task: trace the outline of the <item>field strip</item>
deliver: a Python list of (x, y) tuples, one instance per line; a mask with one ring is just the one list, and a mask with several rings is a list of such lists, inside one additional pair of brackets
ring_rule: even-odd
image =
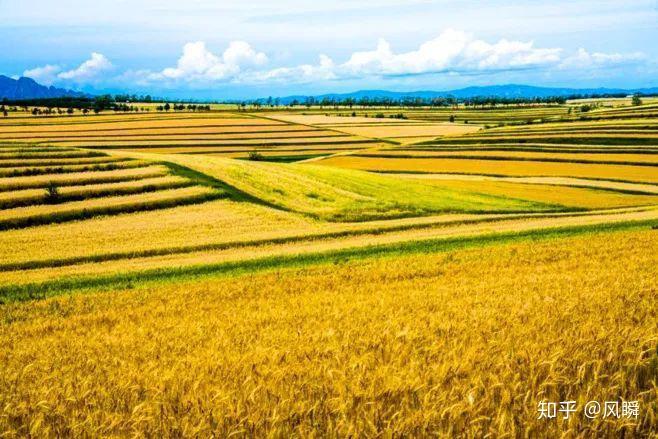
[[(575, 213), (489, 214), (446, 214), (431, 216), (369, 221), (354, 223), (329, 223), (310, 220), (304, 217), (262, 206), (223, 200), (218, 200), (207, 204), (172, 208), (160, 213), (144, 212), (118, 217), (96, 218), (83, 222), (41, 226), (37, 228), (0, 232), (0, 243), (13, 242), (13, 251), (0, 246), (0, 270), (27, 269), (41, 267), (52, 267), (102, 261), (235, 248), (362, 235), (485, 222), (526, 218), (556, 218), (568, 216), (629, 213), (647, 209), (638, 207), (612, 209)], [(203, 231), (190, 238), (188, 230), (191, 222), (197, 225)], [(40, 250), (41, 245), (54, 244), (47, 252)], [(229, 236), (221, 234), (228, 226), (233, 230)], [(161, 215), (163, 219), (157, 226), (153, 221)], [(38, 230), (40, 239), (35, 240), (34, 235)], [(92, 239), (97, 240), (95, 245), (89, 245)], [(268, 218), (264, 224), (261, 218)]]
[(114, 196), (67, 202), (60, 204), (31, 206), (0, 210), (0, 230), (28, 227), (32, 226), (87, 218), (94, 215), (123, 213), (144, 210), (157, 209), (167, 206), (177, 205), (192, 202), (201, 202), (216, 198), (224, 194), (205, 186), (194, 186), (180, 189), (169, 189), (147, 193), (141, 193), (132, 195)]
[[(215, 125), (189, 125), (162, 127), (130, 127), (116, 128), (70, 129), (38, 130), (4, 131), (0, 128), (0, 135), (4, 138), (14, 138), (13, 135), (26, 135), (32, 137), (39, 135), (61, 135), (62, 137), (87, 136), (108, 136), (112, 137), (142, 135), (175, 134), (185, 134), (189, 133), (206, 134), (259, 134), (286, 133), (298, 133), (324, 131), (324, 130), (313, 127), (278, 124), (252, 125), (237, 125), (217, 124)], [(239, 130), (233, 128), (244, 128)], [(267, 127), (262, 130), (261, 127)], [(225, 132), (226, 128), (230, 129)]]
[(658, 183), (658, 172), (654, 166), (631, 166), (623, 164), (594, 164), (520, 161), (508, 160), (504, 161), (488, 160), (462, 160), (458, 158), (442, 159), (418, 159), (414, 158), (397, 160), (385, 158), (366, 158), (351, 156), (329, 157), (318, 164), (331, 166), (375, 172), (396, 173), (410, 172), (423, 173), (442, 173), (469, 174), (511, 177), (566, 177), (589, 178), (640, 183)]
[(136, 160), (123, 160), (114, 162), (106, 163), (75, 165), (58, 165), (52, 166), (48, 165), (6, 168), (0, 168), (0, 177), (7, 177), (11, 178), (47, 174), (54, 174), (77, 173), (85, 172), (104, 171), (122, 169), (138, 168), (146, 166), (149, 163)]
[(212, 155), (219, 154), (244, 153), (248, 153), (255, 150), (261, 153), (287, 152), (291, 153), (321, 150), (329, 152), (336, 151), (353, 151), (365, 148), (370, 148), (372, 144), (348, 144), (338, 145), (326, 144), (319, 147), (316, 145), (309, 145), (299, 144), (294, 146), (278, 147), (266, 146), (258, 145), (260, 146), (240, 147), (197, 147), (191, 146), (140, 148), (141, 147), (131, 148), (122, 148), (122, 151), (151, 153), (154, 154), (187, 154), (191, 155), (204, 154)]
[(100, 157), (49, 158), (28, 158), (20, 160), (0, 160), (0, 168), (6, 168), (10, 167), (14, 168), (37, 167), (48, 167), (70, 165), (87, 165), (94, 164), (117, 163), (125, 160), (116, 157), (98, 156)]
[(512, 235), (537, 231), (550, 231), (570, 228), (652, 221), (658, 220), (658, 209), (613, 214), (593, 215), (574, 217), (505, 220), (493, 223), (461, 225), (436, 229), (407, 231), (278, 245), (267, 245), (251, 248), (246, 253), (244, 248), (142, 258), (135, 258), (128, 261), (117, 261), (99, 262), (47, 269), (24, 270), (4, 272), (1, 282), (5, 289), (5, 295), (14, 285), (42, 283), (66, 279), (72, 281), (77, 277), (97, 276), (114, 276), (127, 273), (146, 274), (173, 266), (175, 271), (205, 267), (219, 271), (224, 266), (281, 258), (300, 257), (313, 255), (330, 258), (337, 252), (360, 250), (373, 252), (379, 248), (385, 253), (386, 247), (407, 243), (420, 245), (424, 242), (446, 242), (456, 239), (482, 238), (508, 234)]
[[(171, 122), (179, 124), (192, 123), (189, 121), (202, 122), (215, 121), (216, 124), (220, 121), (232, 121), (225, 125), (241, 126), (250, 125), (266, 125), (248, 115), (241, 117), (232, 116), (228, 117), (219, 116), (209, 113), (205, 113), (194, 115), (188, 114), (170, 114), (168, 118), (166, 114), (160, 114), (153, 117), (137, 117), (124, 115), (120, 115), (113, 119), (94, 116), (93, 118), (86, 117), (80, 120), (73, 120), (69, 117), (63, 118), (42, 118), (26, 117), (24, 121), (17, 123), (12, 123), (11, 119), (6, 121), (0, 118), (0, 131), (6, 127), (18, 127), (22, 129), (29, 127), (80, 125), (109, 124), (121, 124), (125, 123), (132, 124), (140, 123), (155, 126), (160, 124), (152, 122)], [(24, 123), (28, 121), (33, 123)]]
[(14, 152), (0, 152), (0, 162), (21, 159), (63, 159), (103, 157), (107, 156), (104, 153), (95, 151), (84, 151), (66, 148), (38, 148), (25, 148), (17, 150)]
[(143, 141), (156, 141), (160, 142), (167, 141), (209, 141), (213, 140), (222, 141), (237, 141), (259, 139), (278, 139), (282, 140), (291, 139), (343, 138), (347, 137), (344, 134), (332, 131), (328, 132), (321, 130), (312, 131), (301, 131), (278, 133), (253, 133), (249, 132), (236, 134), (212, 133), (198, 133), (150, 134), (128, 135), (111, 136), (107, 135), (89, 136), (84, 135), (80, 136), (28, 136), (19, 140), (37, 144), (50, 143), (64, 144), (68, 143), (110, 141), (114, 142)]
[(65, 186), (89, 184), (97, 184), (107, 182), (114, 182), (160, 176), (169, 173), (169, 169), (161, 165), (150, 165), (141, 167), (122, 169), (102, 170), (91, 172), (80, 172), (60, 174), (42, 174), (33, 176), (11, 177), (0, 177), (0, 191), (26, 189), (40, 187), (45, 187), (52, 182), (59, 186)]
[(352, 133), (333, 127), (329, 125), (317, 124), (310, 122), (304, 120), (296, 121), (287, 120), (287, 118), (279, 118), (280, 115), (272, 115), (262, 116), (260, 115), (256, 117), (261, 117), (265, 119), (287, 123), (294, 123), (301, 126), (305, 126), (317, 129), (326, 130), (330, 130), (341, 134), (363, 139), (364, 138), (370, 141), (377, 141), (392, 144), (397, 144), (397, 142), (385, 139), (379, 137), (361, 136), (357, 136)]
[(626, 146), (612, 147), (608, 146), (552, 144), (540, 143), (535, 144), (531, 143), (515, 144), (496, 144), (492, 146), (474, 144), (464, 145), (434, 145), (422, 143), (388, 149), (391, 151), (408, 152), (435, 152), (439, 153), (446, 152), (464, 153), (475, 152), (516, 152), (539, 153), (582, 154), (634, 154), (651, 155), (658, 154), (658, 149), (647, 147)]
[[(253, 139), (238, 141), (190, 140), (182, 140), (175, 143), (168, 141), (149, 140), (143, 141), (118, 141), (110, 140), (101, 143), (97, 142), (61, 142), (73, 145), (77, 147), (103, 150), (108, 149), (147, 148), (180, 147), (187, 145), (191, 147), (202, 146), (230, 147), (239, 146), (251, 146), (255, 147), (264, 146), (290, 146), (298, 144), (303, 145), (334, 145), (357, 144), (369, 144), (376, 143), (377, 139), (361, 139), (350, 136), (330, 137), (323, 141), (319, 138), (311, 141), (307, 141), (302, 138), (292, 138), (289, 140), (273, 140)], [(53, 145), (59, 145), (60, 142), (47, 142)]]
[(566, 177), (500, 177), (470, 174), (451, 174), (431, 173), (423, 174), (402, 173), (398, 174), (389, 174), (403, 178), (416, 179), (478, 181), (499, 181), (504, 182), (564, 186), (614, 190), (631, 193), (654, 194), (658, 194), (658, 185), (635, 183), (628, 183), (613, 181), (595, 180)]
[[(112, 196), (151, 192), (158, 190), (177, 188), (194, 185), (192, 181), (182, 177), (172, 175), (120, 182), (75, 186), (65, 186), (58, 189), (58, 202), (77, 201), (85, 199)], [(46, 191), (42, 188), (0, 192), (0, 209), (4, 209), (39, 204), (47, 204)]]
[(501, 155), (455, 154), (387, 154), (363, 152), (357, 152), (352, 155), (356, 157), (373, 158), (410, 159), (449, 159), (472, 160), (524, 161), (531, 162), (564, 163), (599, 164), (638, 166), (658, 166), (658, 157), (642, 157), (614, 159), (614, 158), (603, 159), (602, 157), (594, 158), (564, 157), (565, 158), (546, 155), (525, 157), (521, 155), (509, 155), (505, 156)]

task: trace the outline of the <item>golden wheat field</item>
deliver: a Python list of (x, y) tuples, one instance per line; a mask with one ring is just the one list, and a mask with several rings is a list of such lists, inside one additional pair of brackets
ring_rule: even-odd
[[(654, 230), (550, 240), (542, 243), (523, 242), (419, 256), (406, 256), (228, 278), (52, 298), (48, 300), (6, 305), (1, 309), (4, 371), (0, 380), (3, 413), (0, 424), (8, 434), (71, 435), (312, 435), (315, 431), (330, 435), (468, 435), (616, 434), (649, 431), (655, 422), (657, 344), (655, 311), (656, 243)], [(536, 407), (540, 400), (567, 398), (582, 404), (593, 399), (640, 398), (644, 415), (634, 422), (602, 420), (547, 423), (537, 419)], [(554, 275), (567, 270), (570, 276)]]
[[(580, 106), (597, 102), (578, 100), (557, 105), (532, 104), (501, 107), (399, 108), (245, 106), (216, 104), (203, 111), (161, 111), (151, 102), (143, 112), (30, 116), (25, 110), (0, 121), (0, 437), (649, 437), (658, 431), (658, 147), (652, 101), (636, 106), (621, 100), (601, 100), (584, 121)], [(638, 404), (637, 416), (584, 416), (589, 401)], [(541, 403), (573, 401), (577, 408), (568, 419), (539, 419)]]

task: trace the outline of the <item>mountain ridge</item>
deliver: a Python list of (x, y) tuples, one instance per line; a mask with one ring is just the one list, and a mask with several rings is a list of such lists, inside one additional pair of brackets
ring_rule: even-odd
[(0, 100), (4, 99), (11, 100), (41, 99), (67, 97), (86, 97), (90, 95), (85, 93), (67, 89), (42, 85), (30, 78), (22, 77), (14, 79), (0, 74)]

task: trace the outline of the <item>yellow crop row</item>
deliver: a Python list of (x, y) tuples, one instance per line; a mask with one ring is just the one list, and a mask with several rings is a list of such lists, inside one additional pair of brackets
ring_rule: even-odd
[(119, 169), (107, 171), (81, 172), (58, 174), (45, 174), (32, 176), (14, 177), (0, 177), (0, 190), (15, 190), (24, 188), (41, 187), (45, 187), (51, 182), (57, 185), (71, 185), (94, 182), (101, 181), (105, 182), (114, 181), (123, 181), (133, 179), (161, 176), (167, 174), (169, 170), (164, 166), (153, 165), (137, 168)]
[(519, 176), (565, 176), (585, 178), (594, 178), (658, 183), (658, 171), (656, 167), (644, 166), (612, 165), (522, 161), (439, 159), (399, 159), (364, 157), (338, 156), (317, 162), (317, 164), (328, 165), (352, 169), (359, 169), (377, 171), (395, 171), (418, 172), (480, 174)]
[[(188, 181), (187, 179), (180, 177), (171, 175), (167, 176), (148, 178), (111, 183), (112, 182), (75, 186), (65, 186), (57, 189), (59, 194), (63, 196), (84, 196), (93, 197), (99, 193), (119, 193), (122, 191), (128, 191), (132, 189), (154, 189), (160, 187), (164, 187), (180, 185)], [(0, 203), (14, 201), (44, 200), (46, 193), (42, 187), (37, 189), (29, 189), (0, 192)]]
[(31, 206), (0, 210), (0, 223), (11, 221), (41, 217), (85, 210), (90, 211), (95, 209), (110, 208), (117, 208), (125, 206), (135, 206), (142, 205), (147, 206), (151, 203), (182, 199), (214, 193), (213, 189), (202, 186), (195, 186), (186, 188), (163, 190), (149, 193), (130, 195), (90, 199), (81, 201), (65, 202), (60, 204)]
[(475, 150), (453, 151), (421, 151), (415, 150), (411, 151), (403, 150), (380, 150), (372, 153), (378, 156), (384, 156), (392, 158), (398, 157), (403, 159), (407, 156), (420, 156), (424, 158), (430, 158), (453, 157), (457, 158), (462, 157), (497, 157), (509, 159), (520, 158), (555, 160), (554, 159), (569, 161), (570, 160), (576, 161), (581, 160), (588, 161), (644, 163), (658, 163), (658, 154), (622, 153), (587, 153), (585, 149), (583, 153), (574, 153), (519, 151), (479, 151)]

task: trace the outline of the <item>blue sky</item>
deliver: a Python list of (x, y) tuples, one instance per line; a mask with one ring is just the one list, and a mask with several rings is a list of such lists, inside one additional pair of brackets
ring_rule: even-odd
[(175, 97), (214, 98), (240, 98), (351, 91), (359, 89), (418, 90), (441, 90), (472, 85), (515, 83), (551, 86), (588, 87), (633, 87), (658, 86), (658, 0), (491, 1), (451, 0), (335, 0), (331, 2), (281, 0), (223, 0), (113, 0), (0, 0), (0, 73), (12, 76), (26, 75), (46, 84), (92, 91), (129, 91)]

